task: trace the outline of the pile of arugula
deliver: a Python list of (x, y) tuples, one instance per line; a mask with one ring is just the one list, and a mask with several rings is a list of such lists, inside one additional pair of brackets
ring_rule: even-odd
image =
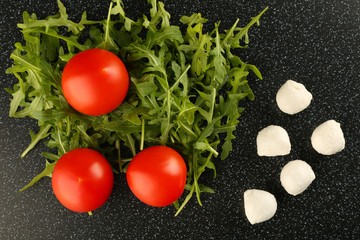
[[(85, 11), (78, 23), (69, 20), (64, 5), (58, 0), (59, 14), (39, 20), (35, 14), (23, 13), (23, 23), (17, 25), (22, 31), (26, 44), (16, 43), (14, 52), (10, 56), (15, 63), (6, 71), (15, 75), (19, 81), (12, 89), (6, 89), (12, 96), (9, 113), (11, 117), (29, 117), (37, 119), (40, 129), (36, 134), (30, 131), (31, 143), (20, 157), (24, 157), (40, 140), (47, 138), (46, 146), (57, 149), (57, 154), (44, 151), (43, 156), (47, 159), (45, 169), (20, 191), (31, 186), (45, 175), (50, 177), (57, 160), (65, 153), (75, 148), (86, 147), (97, 150), (106, 156), (116, 173), (126, 171), (127, 164), (135, 154), (146, 146), (163, 144), (172, 147), (184, 156), (188, 167), (186, 190), (190, 191), (180, 207), (178, 202), (174, 203), (179, 213), (195, 192), (199, 205), (201, 192), (214, 192), (211, 188), (199, 183), (200, 176), (207, 169), (212, 169), (216, 178), (216, 169), (212, 160), (219, 155), (224, 160), (232, 149), (233, 133), (237, 126), (243, 108), (239, 107), (239, 101), (245, 98), (254, 99), (254, 95), (247, 82), (247, 76), (251, 70), (261, 79), (261, 74), (255, 66), (246, 63), (230, 52), (236, 48), (246, 48), (249, 41), (248, 29), (255, 24), (259, 24), (259, 20), (266, 9), (257, 16), (252, 18), (247, 26), (240, 28), (237, 20), (231, 28), (223, 33), (219, 33), (219, 22), (210, 33), (203, 33), (203, 24), (208, 21), (199, 14), (181, 17), (180, 21), (186, 28), (184, 35), (179, 26), (170, 25), (170, 15), (164, 8), (164, 3), (151, 0), (150, 17), (145, 16), (135, 21), (126, 17), (121, 0), (112, 0), (107, 19), (100, 21), (89, 21)], [(127, 67), (131, 80), (129, 91), (126, 99), (116, 110), (108, 114), (96, 117), (84, 115), (71, 108), (64, 98), (61, 87), (61, 72), (68, 60), (78, 52), (91, 48), (102, 48), (112, 51), (122, 59)]]

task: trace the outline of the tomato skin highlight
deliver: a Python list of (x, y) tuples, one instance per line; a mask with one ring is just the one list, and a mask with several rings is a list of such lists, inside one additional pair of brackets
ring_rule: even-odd
[(154, 146), (143, 150), (134, 157), (127, 168), (126, 176), (128, 184), (131, 190), (136, 197), (143, 202), (151, 206), (158, 207), (166, 206), (171, 204), (181, 196), (185, 187), (187, 175), (187, 170), (185, 162), (179, 153), (171, 148), (164, 146)]
[(111, 166), (105, 158), (98, 152), (94, 150), (86, 148), (77, 148), (66, 153), (59, 159), (54, 168), (52, 176), (52, 187), (55, 195), (62, 205), (71, 210), (77, 212), (87, 212), (95, 210), (104, 204), (109, 197), (112, 191), (114, 178)]
[(63, 91), (65, 98), (72, 107), (83, 114), (96, 116), (105, 114), (110, 112), (117, 108), (122, 103), (126, 96), (129, 86), (129, 76), (125, 66), (119, 57), (109, 51), (102, 49), (88, 49), (77, 54), (69, 60), (64, 69), (62, 74), (62, 78), (61, 82)]

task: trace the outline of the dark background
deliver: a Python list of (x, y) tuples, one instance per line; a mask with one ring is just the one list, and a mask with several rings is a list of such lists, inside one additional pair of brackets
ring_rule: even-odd
[[(46, 178), (22, 193), (17, 192), (44, 168), (45, 161), (41, 154), (47, 148), (41, 143), (22, 160), (20, 155), (30, 142), (29, 129), (38, 130), (37, 123), (30, 118), (16, 119), (8, 117), (10, 95), (1, 89), (12, 86), (17, 80), (14, 76), (3, 73), (13, 63), (9, 58), (15, 42), (23, 40), (16, 24), (22, 20), (22, 11), (35, 12), (40, 19), (57, 12), (57, 1), (30, 0), (8, 1), (2, 0), (0, 4), (0, 36), (1, 40), (0, 83), (0, 144), (1, 198), (0, 239), (308, 239), (360, 239), (360, 158), (359, 128), (360, 94), (360, 0), (299, 1), (231, 0), (226, 1), (202, 0), (164, 1), (166, 9), (170, 12), (173, 24), (179, 24), (180, 16), (200, 12), (209, 19), (208, 28), (212, 28), (214, 23), (221, 20), (221, 30), (229, 29), (236, 19), (240, 17), (240, 25), (244, 25), (268, 5), (269, 9), (263, 16), (260, 26), (251, 29), (249, 49), (237, 51), (242, 59), (258, 66), (264, 77), (261, 81), (250, 75), (251, 85), (257, 100), (241, 102), (246, 109), (243, 114), (233, 144), (233, 151), (225, 161), (215, 160), (218, 175), (215, 181), (209, 174), (203, 177), (202, 182), (215, 189), (216, 194), (202, 194), (203, 207), (199, 206), (194, 197), (178, 217), (174, 218), (175, 209), (171, 206), (162, 208), (152, 208), (138, 201), (129, 190), (124, 175), (116, 176), (113, 193), (107, 203), (94, 212), (93, 216), (71, 212), (59, 204), (52, 191), (50, 178)], [(266, 190), (274, 194), (278, 202), (278, 209), (275, 216), (269, 221), (252, 226), (247, 220), (243, 208), (243, 192), (251, 187)], [(311, 148), (310, 137), (314, 128), (330, 118), (340, 122), (346, 139), (346, 149), (335, 155), (323, 157)], [(303, 159), (311, 165), (317, 178), (304, 193), (295, 197), (288, 195), (281, 186), (279, 177), (282, 166), (293, 159)], [(284, 114), (276, 107), (275, 96), (278, 89), (289, 78), (304, 84), (313, 95), (313, 100), (309, 108), (294, 116)], [(271, 124), (280, 125), (288, 131), (292, 145), (291, 154), (280, 157), (259, 157), (256, 153), (256, 136), (258, 131)], [(109, 2), (97, 0), (77, 1), (63, 0), (71, 19), (78, 21), (83, 11), (87, 11), (89, 19), (106, 19)], [(135, 19), (148, 13), (149, 6), (145, 0), (137, 1), (124, 0), (127, 16)]]

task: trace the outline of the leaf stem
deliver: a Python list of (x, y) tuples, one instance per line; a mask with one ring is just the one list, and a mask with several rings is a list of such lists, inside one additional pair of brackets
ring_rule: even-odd
[(127, 137), (129, 146), (131, 151), (134, 157), (136, 155), (136, 151), (134, 141), (131, 135), (132, 134), (127, 134), (126, 137)]
[(197, 200), (200, 206), (204, 206), (203, 205), (200, 198), (200, 190), (198, 182), (198, 180), (201, 174), (199, 174), (198, 176), (197, 171), (194, 171), (194, 183), (193, 183), (195, 187), (196, 197), (197, 195)]
[(121, 154), (120, 149), (120, 142), (121, 141), (117, 140), (115, 142), (115, 148), (117, 149), (118, 157), (118, 161), (120, 173), (124, 172), (123, 171), (122, 166)]
[(51, 127), (51, 125), (47, 125), (44, 129), (42, 126), (40, 130), (34, 139), (32, 139), (31, 143), (27, 148), (21, 155), (21, 158), (25, 157), (25, 156), (30, 150), (34, 148), (39, 141), (47, 136), (48, 132)]
[(65, 148), (64, 144), (61, 139), (60, 132), (60, 126), (58, 126), (57, 135), (60, 147), (60, 149), (62, 152), (62, 154), (65, 154), (67, 152)]
[(177, 211), (174, 216), (175, 216), (175, 217), (179, 215), (179, 214), (185, 206), (188, 203), (192, 196), (195, 188), (195, 185), (193, 184), (189, 193), (186, 197), (184, 201), (181, 205)]
[(52, 163), (49, 163), (46, 159), (46, 166), (44, 170), (39, 174), (32, 179), (29, 183), (20, 190), (18, 191), (21, 192), (32, 186), (42, 178), (46, 176), (49, 177), (53, 176), (52, 175), (52, 172), (56, 164), (56, 161)]
[(43, 33), (43, 34), (51, 36), (63, 40), (69, 44), (69, 43), (76, 47), (81, 51), (87, 50), (89, 48), (77, 42), (72, 40), (67, 37), (57, 34), (55, 34), (41, 30), (38, 30), (38, 32)]
[(191, 66), (190, 63), (181, 75), (173, 85), (170, 89), (170, 93), (171, 91), (172, 93), (177, 86), (180, 81), (185, 75), (188, 71), (190, 68)]
[(166, 143), (168, 138), (169, 132), (171, 128), (170, 124), (171, 120), (171, 94), (170, 90), (167, 90), (166, 93), (167, 99), (166, 97), (167, 107), (167, 118), (166, 127), (164, 132), (162, 136), (161, 137), (161, 142), (164, 146)]
[(101, 148), (99, 146), (96, 141), (95, 141), (87, 134), (86, 130), (85, 130), (81, 127), (78, 125), (76, 127), (84, 137), (92, 146), (93, 147), (97, 149), (98, 151), (102, 152)]
[(23, 63), (29, 66), (33, 69), (39, 72), (42, 70), (38, 67), (34, 65), (29, 62), (18, 56), (13, 53), (13, 54), (10, 55), (10, 56), (14, 61), (18, 61)]
[(113, 4), (113, 2), (111, 2), (110, 5), (107, 18), (106, 23), (105, 30), (105, 34), (104, 41), (106, 44), (109, 40), (109, 25), (111, 16), (111, 12)]
[(239, 19), (237, 19), (233, 26), (231, 28), (227, 33), (224, 39), (222, 40), (221, 45), (223, 45), (233, 33), (239, 21)]
[(145, 127), (145, 120), (143, 117), (142, 121), (141, 134), (140, 150), (141, 152), (144, 148), (144, 143)]

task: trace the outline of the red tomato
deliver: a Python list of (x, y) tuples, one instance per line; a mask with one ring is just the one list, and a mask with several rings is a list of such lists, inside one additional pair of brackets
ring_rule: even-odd
[(91, 115), (100, 115), (108, 113), (112, 111), (120, 105), (124, 99), (127, 93), (129, 85), (129, 76), (124, 64), (116, 55), (106, 50), (100, 49), (89, 49), (76, 54), (66, 65), (62, 74), (62, 87), (64, 95), (69, 104), (78, 111), (84, 114)]
[(186, 165), (181, 155), (171, 148), (164, 146), (152, 146), (138, 153), (131, 161), (127, 169), (126, 176), (129, 187), (136, 197), (143, 202), (149, 205), (157, 207), (167, 206), (177, 200), (183, 192), (186, 184), (187, 172)]
[(69, 151), (59, 159), (54, 168), (52, 176), (52, 186), (56, 197), (65, 207), (73, 211), (80, 212), (88, 212), (97, 209), (106, 202), (112, 192), (113, 184), (113, 174), (111, 166), (105, 158), (97, 151), (85, 148), (80, 148)]

